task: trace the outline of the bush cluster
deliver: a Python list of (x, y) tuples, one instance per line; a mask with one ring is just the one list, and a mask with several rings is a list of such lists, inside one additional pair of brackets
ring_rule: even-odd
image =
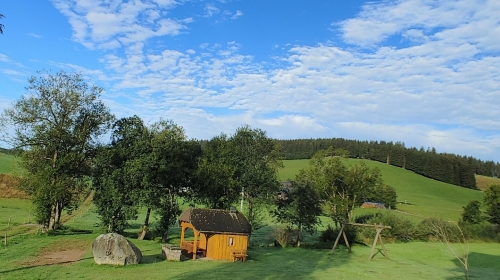
[[(437, 234), (437, 229), (441, 229), (446, 233), (447, 237), (450, 242), (463, 242), (463, 238), (469, 241), (473, 241), (500, 242), (500, 227), (489, 223), (473, 224), (462, 222), (458, 224), (437, 218), (428, 218), (415, 225), (414, 223), (407, 219), (388, 213), (377, 213), (358, 216), (355, 220), (356, 223), (373, 224), (378, 224), (386, 226), (391, 226), (391, 229), (385, 229), (381, 232), (382, 236), (386, 242), (434, 241), (440, 240)], [(376, 232), (373, 228), (367, 227), (347, 227), (346, 234), (350, 243), (362, 241), (365, 242), (370, 242), (374, 239)], [(326, 230), (322, 232), (319, 238), (320, 243), (327, 243), (332, 244), (338, 235), (340, 228), (333, 228), (329, 225)], [(344, 244), (343, 237), (338, 243)]]
[[(414, 224), (410, 221), (406, 219), (396, 216), (392, 214), (387, 214), (378, 213), (374, 214), (370, 214), (359, 216), (354, 220), (358, 223), (373, 224), (377, 224), (387, 226), (391, 226), (391, 229), (384, 229), (381, 233), (383, 237), (389, 241), (406, 242), (412, 241), (415, 236), (415, 228)], [(372, 228), (367, 227), (363, 227), (359, 229), (360, 238), (367, 239), (372, 239), (375, 237), (376, 231)]]

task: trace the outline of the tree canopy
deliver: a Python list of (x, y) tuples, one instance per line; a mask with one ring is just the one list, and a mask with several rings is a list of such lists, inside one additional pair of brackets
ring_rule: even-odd
[(276, 208), (270, 214), (275, 217), (277, 221), (287, 226), (287, 230), (291, 231), (295, 226), (297, 234), (295, 246), (300, 246), (301, 238), (303, 230), (311, 234), (315, 231), (315, 227), (320, 223), (319, 217), (322, 213), (320, 205), (320, 200), (317, 192), (309, 186), (300, 184), (296, 182), (292, 181), (289, 186), (288, 192), (276, 199)]
[(488, 220), (493, 224), (495, 224), (500, 225), (500, 185), (491, 185), (487, 191), (486, 190), (485, 195), (483, 198), (484, 204), (486, 207), (486, 213), (488, 214), (489, 218)]
[(4, 131), (3, 139), (7, 139), (14, 147), (23, 149), (23, 159), (22, 164), (26, 172), (22, 176), (20, 187), (32, 196), (35, 207), (35, 214), (37, 221), (50, 229), (54, 229), (60, 222), (61, 213), (63, 209), (74, 210), (77, 206), (77, 202), (86, 186), (91, 164), (99, 144), (99, 136), (106, 132), (113, 118), (107, 107), (99, 100), (99, 96), (103, 89), (99, 87), (90, 85), (77, 73), (68, 73), (61, 71), (54, 74), (43, 70), (38, 77), (32, 76), (29, 80), (28, 93), (15, 102), (12, 107), (5, 110), (2, 116), (2, 127), (12, 127)]
[(127, 220), (132, 219), (136, 217), (139, 204), (140, 195), (143, 173), (134, 163), (140, 159), (144, 148), (142, 144), (145, 142), (147, 134), (146, 128), (141, 119), (136, 116), (127, 118), (123, 118), (115, 122), (113, 126), (112, 139), (111, 144), (100, 148), (95, 161), (93, 176), (94, 178), (92, 187), (95, 192), (93, 201), (96, 206), (103, 225), (108, 232), (117, 232), (121, 233), (127, 225)]
[(253, 129), (247, 125), (237, 129), (235, 134), (229, 137), (224, 134), (215, 137), (206, 144), (203, 151), (203, 157), (200, 163), (197, 193), (197, 200), (211, 207), (227, 209), (237, 201), (243, 189), (247, 205), (245, 212), (254, 229), (259, 226), (259, 218), (261, 206), (267, 204), (272, 196), (279, 190), (280, 184), (277, 178), (277, 171), (282, 165), (279, 155), (279, 147), (274, 140), (268, 138), (265, 132), (259, 129)]
[(477, 200), (471, 200), (467, 205), (463, 207), (462, 217), (462, 221), (471, 224), (478, 224), (482, 221), (481, 217), (480, 202)]
[(343, 159), (338, 156), (332, 156), (334, 150), (322, 150), (314, 155), (310, 161), (309, 166), (299, 172), (296, 179), (299, 183), (310, 185), (319, 195), (324, 202), (327, 213), (336, 223), (343, 222), (352, 221), (352, 210), (363, 203), (370, 195), (373, 191), (375, 187), (383, 184), (380, 170), (376, 169), (369, 169), (363, 162), (346, 166)]
[(150, 215), (153, 210), (158, 216), (157, 229), (165, 242), (169, 228), (174, 222), (180, 213), (177, 197), (187, 195), (189, 189), (195, 180), (196, 169), (201, 152), (201, 146), (196, 141), (187, 141), (183, 128), (168, 120), (160, 120), (148, 128), (138, 116), (133, 117), (120, 119), (114, 124), (111, 144), (101, 149), (95, 167), (93, 188), (96, 190), (94, 202), (97, 206), (102, 223), (106, 226), (108, 231), (123, 231), (128, 219), (136, 218), (138, 207), (144, 206), (147, 210), (142, 232), (138, 238), (143, 239), (148, 231)]

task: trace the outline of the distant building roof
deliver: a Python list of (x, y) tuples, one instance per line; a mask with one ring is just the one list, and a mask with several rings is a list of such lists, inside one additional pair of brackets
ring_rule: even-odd
[(361, 207), (362, 208), (371, 208), (386, 209), (385, 205), (383, 203), (373, 202), (364, 202)]
[(189, 209), (179, 217), (179, 222), (185, 221), (191, 223), (196, 230), (200, 232), (228, 233), (249, 234), (251, 233), (251, 226), (246, 217), (241, 212), (235, 211), (215, 209)]

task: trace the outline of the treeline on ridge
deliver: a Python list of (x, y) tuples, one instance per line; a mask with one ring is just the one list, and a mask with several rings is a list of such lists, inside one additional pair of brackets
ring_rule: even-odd
[(475, 174), (494, 177), (498, 176), (500, 169), (500, 164), (492, 161), (484, 161), (471, 157), (445, 153), (437, 153), (433, 147), (426, 150), (422, 147), (419, 149), (413, 148), (406, 148), (403, 142), (367, 141), (352, 140), (340, 138), (335, 138), (323, 139), (320, 138), (316, 139), (277, 140), (281, 146), (281, 154), (284, 159), (310, 159), (317, 151), (331, 147), (348, 151), (350, 158), (362, 158), (386, 163), (409, 170), (429, 178), (448, 183), (472, 189), (477, 189)]

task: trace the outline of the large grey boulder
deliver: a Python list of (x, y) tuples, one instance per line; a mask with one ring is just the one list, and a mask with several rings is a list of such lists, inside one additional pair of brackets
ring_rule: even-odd
[(142, 257), (142, 253), (134, 244), (129, 241), (124, 237), (116, 233), (100, 234), (94, 241), (92, 245), (93, 254), (95, 263), (99, 265), (103, 264), (118, 265), (126, 265), (137, 264), (141, 261)]

